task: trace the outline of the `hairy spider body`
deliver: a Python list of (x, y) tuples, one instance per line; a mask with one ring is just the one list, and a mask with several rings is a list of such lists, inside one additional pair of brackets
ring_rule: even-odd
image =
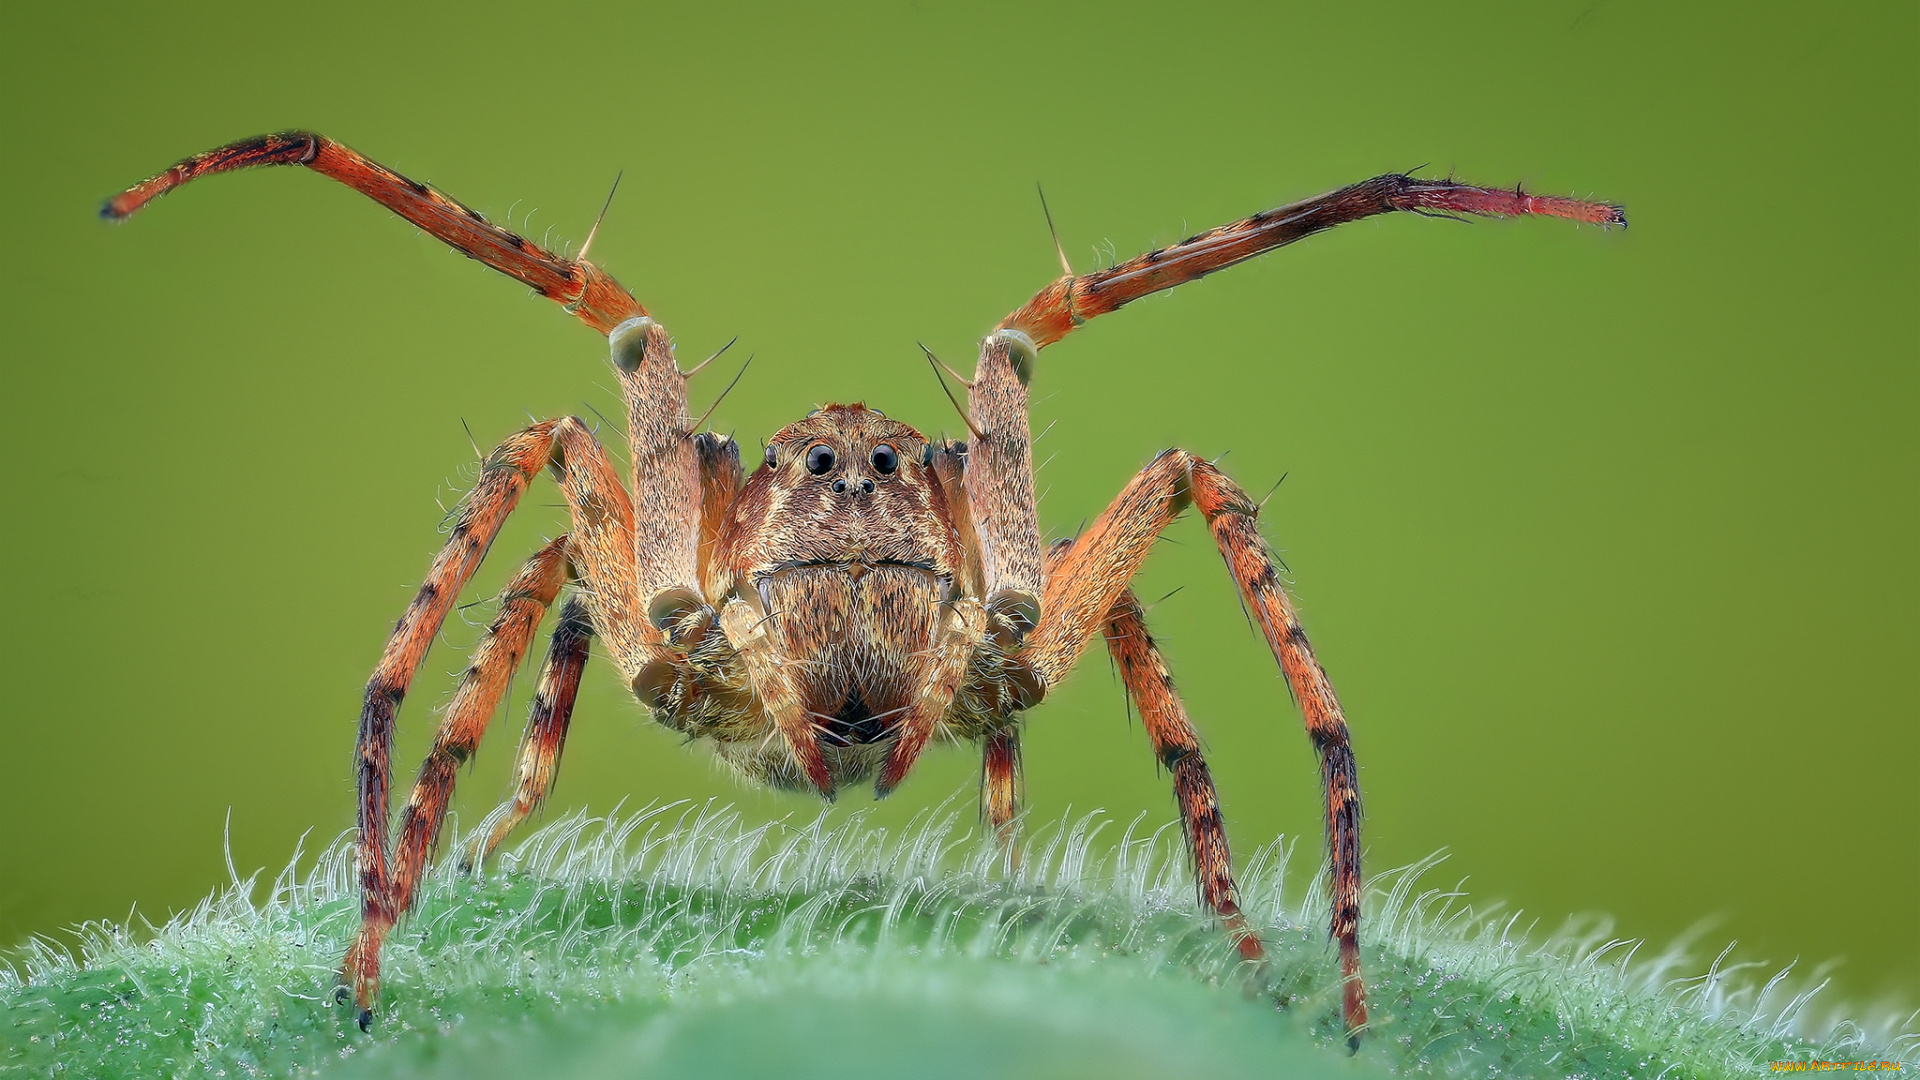
[[(978, 644), (979, 604), (963, 592), (963, 551), (943, 487), (931, 468), (931, 446), (918, 431), (861, 405), (831, 405), (778, 432), (768, 443), (764, 465), (746, 480), (729, 506), (702, 577), (706, 603), (721, 612), (722, 637), (740, 647), (734, 661), (755, 685), (778, 680), (805, 728), (796, 753), (768, 713), (749, 704), (722, 729), (687, 728), (689, 734), (714, 739), (721, 757), (749, 778), (783, 788), (831, 790), (872, 777), (914, 722), (940, 723)], [(698, 678), (678, 680), (660, 705), (671, 716), (701, 691)]]
[[(540, 422), (506, 439), (486, 460), (424, 582), (396, 626), (366, 689), (357, 741), (362, 925), (341, 969), (366, 1027), (377, 995), (381, 943), (406, 909), (439, 833), (458, 769), (472, 754), (547, 610), (567, 591), (541, 671), (510, 797), (485, 821), (464, 862), (482, 861), (550, 792), (592, 638), (659, 723), (702, 742), (749, 780), (833, 797), (842, 786), (871, 780), (879, 796), (896, 789), (935, 736), (982, 747), (982, 815), (1010, 843), (1019, 801), (1019, 732), (1024, 713), (1059, 686), (1093, 637), (1102, 635), (1174, 787), (1200, 902), (1220, 917), (1248, 962), (1260, 961), (1263, 945), (1242, 917), (1220, 807), (1198, 740), (1129, 584), (1161, 531), (1186, 509), (1199, 510), (1292, 691), (1321, 764), (1332, 913), (1344, 981), (1343, 1020), (1355, 1047), (1367, 1016), (1358, 942), (1360, 877), (1358, 773), (1340, 704), (1302, 629), (1256, 521), (1259, 505), (1208, 461), (1178, 449), (1157, 456), (1080, 535), (1042, 549), (1033, 488), (1027, 394), (1039, 350), (1092, 317), (1346, 221), (1401, 209), (1425, 214), (1548, 215), (1603, 225), (1626, 223), (1619, 207), (1391, 174), (1229, 224), (1094, 274), (1066, 272), (984, 338), (963, 413), (971, 439), (938, 442), (861, 404), (826, 406), (775, 433), (750, 477), (731, 438), (696, 431), (669, 335), (625, 289), (591, 262), (551, 254), (456, 202), (316, 134), (293, 132), (245, 140), (198, 155), (108, 201), (102, 216), (118, 220), (193, 177), (258, 165), (301, 164), (358, 189), (462, 252), (528, 284), (607, 337), (626, 405), (631, 481), (623, 483), (590, 430), (574, 417)], [(572, 528), (534, 554), (514, 576), (446, 711), (404, 810), (389, 824), (390, 749), (397, 710), (443, 620), (533, 477), (551, 471), (569, 503)]]

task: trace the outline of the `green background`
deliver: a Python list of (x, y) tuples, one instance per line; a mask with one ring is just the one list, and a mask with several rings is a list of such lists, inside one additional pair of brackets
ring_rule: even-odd
[[(362, 681), (440, 539), (435, 524), (470, 478), (474, 452), (535, 416), (616, 409), (602, 341), (523, 289), (447, 251), (349, 190), (291, 168), (201, 182), (116, 229), (94, 220), (97, 200), (191, 152), (262, 131), (311, 126), (555, 245), (582, 237), (617, 170), (627, 174), (595, 252), (675, 332), (689, 364), (735, 335), (759, 360), (714, 418), (747, 446), (818, 402), (861, 398), (929, 431), (957, 426), (914, 341), (965, 367), (979, 334), (1058, 272), (1033, 189), (1043, 181), (1067, 252), (1081, 268), (1383, 171), (1409, 168), (1624, 201), (1634, 227), (1610, 233), (1553, 221), (1459, 224), (1408, 217), (1362, 222), (1101, 321), (1042, 355), (1034, 389), (1043, 527), (1070, 533), (1163, 446), (1214, 455), (1256, 494), (1287, 473), (1264, 518), (1354, 725), (1372, 870), (1451, 849), (1442, 877), (1543, 920), (1598, 910), (1659, 943), (1712, 916), (1702, 947), (1776, 965), (1841, 957), (1839, 995), (1857, 1002), (1920, 996), (1915, 707), (1916, 228), (1904, 188), (1915, 171), (1917, 7), (1551, 0), (1520, 5), (1003, 8), (923, 2), (857, 10), (469, 4), (434, 16), (357, 3), (316, 8), (9, 6), (2, 22), (6, 507), (0, 528), (10, 610), (0, 631), (0, 942), (138, 908), (156, 920), (221, 883), (223, 819), (239, 866), (279, 865), (303, 830), (325, 839), (351, 823), (350, 750)], [(1140, 584), (1158, 630), (1205, 736), (1239, 851), (1285, 833), (1318, 848), (1316, 768), (1284, 688), (1197, 524), (1160, 545)], [(1171, 818), (1170, 792), (1099, 653), (1029, 724), (1027, 786), (1036, 815), (1091, 808)], [(651, 724), (601, 666), (582, 693), (557, 805), (719, 797), (758, 817), (813, 814), (810, 800), (746, 789)], [(403, 717), (397, 761), (410, 766), (476, 626), (453, 620)], [(472, 595), (489, 596), (522, 552), (564, 526), (550, 487), (529, 497)], [(457, 799), (469, 822), (502, 794), (529, 677)], [(973, 783), (978, 761), (949, 749), (877, 812), (890, 823)], [(732, 370), (695, 381), (699, 409)]]

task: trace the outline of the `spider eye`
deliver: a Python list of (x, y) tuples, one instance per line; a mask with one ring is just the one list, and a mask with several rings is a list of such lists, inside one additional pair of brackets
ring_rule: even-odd
[(777, 452), (775, 446), (769, 445), (765, 448), (764, 459), (765, 465), (770, 468), (776, 465), (777, 461)]
[(835, 463), (835, 457), (832, 449), (824, 444), (817, 444), (809, 449), (806, 459), (806, 468), (811, 474), (820, 475), (832, 469)]
[(891, 475), (898, 468), (898, 456), (894, 448), (887, 444), (879, 444), (872, 450), (871, 460), (873, 467), (882, 475)]

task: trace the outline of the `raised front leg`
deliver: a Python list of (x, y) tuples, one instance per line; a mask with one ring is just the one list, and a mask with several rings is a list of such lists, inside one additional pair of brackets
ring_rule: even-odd
[(1224, 225), (1102, 271), (1059, 278), (1002, 321), (1000, 329), (1021, 332), (1039, 348), (1051, 344), (1087, 321), (1149, 294), (1174, 287), (1341, 224), (1384, 213), (1406, 211), (1431, 216), (1466, 214), (1486, 216), (1552, 216), (1604, 226), (1627, 225), (1623, 209), (1615, 205), (1462, 184), (1389, 174)]
[[(198, 177), (262, 166), (302, 166), (350, 186), (457, 250), (533, 288), (609, 338), (627, 405), (634, 476), (629, 492), (604, 482), (611, 473), (596, 445), (586, 461), (569, 454), (558, 463), (589, 496), (574, 508), (590, 527), (574, 530), (576, 558), (602, 567), (582, 574), (588, 581), (620, 581), (619, 597), (598, 586), (591, 593), (596, 627), (621, 671), (643, 701), (655, 705), (686, 665), (686, 652), (672, 649), (659, 629), (695, 611), (712, 618), (699, 593), (700, 472), (686, 408), (686, 378), (674, 364), (671, 338), (618, 282), (588, 261), (565, 259), (488, 220), (471, 208), (315, 132), (294, 131), (246, 139), (190, 157), (108, 201), (100, 213), (110, 220), (125, 220), (153, 200)], [(382, 669), (387, 682), (404, 686), (418, 655), (390, 650), (389, 660), (406, 668)], [(536, 425), (522, 439), (566, 438), (567, 433)], [(485, 479), (475, 494), (476, 505), (494, 498)], [(420, 614), (446, 599), (422, 593)], [(448, 553), (476, 562), (485, 544), (471, 551)], [(617, 536), (600, 525), (617, 520), (624, 526)], [(437, 630), (440, 615), (431, 616), (427, 639)]]
[[(1141, 297), (1179, 285), (1340, 224), (1383, 213), (1406, 211), (1425, 215), (1552, 216), (1606, 226), (1627, 224), (1623, 210), (1615, 205), (1388, 174), (1219, 227), (1100, 272), (1060, 277), (1006, 317), (982, 344), (979, 362), (969, 387), (968, 422), (974, 435), (965, 452), (964, 487), (982, 575), (990, 636), (1011, 655), (1042, 616), (1036, 602), (1043, 578), (1032, 474), (1027, 389), (1039, 349), (1057, 341), (1089, 319), (1113, 311)], [(1019, 708), (1037, 701), (1039, 687), (1020, 685)], [(1025, 681), (1016, 664), (1008, 669), (1017, 685)], [(1104, 606), (1086, 617), (1096, 621), (1104, 615)]]
[[(634, 477), (627, 499), (629, 516), (640, 526), (621, 540), (643, 610), (657, 629), (697, 611), (712, 618), (699, 592), (700, 477), (687, 407), (686, 378), (675, 366), (671, 338), (620, 284), (593, 264), (557, 255), (487, 220), (473, 209), (319, 134), (295, 131), (246, 139), (190, 157), (106, 202), (102, 216), (123, 221), (155, 199), (198, 177), (260, 166), (300, 165), (354, 188), (455, 249), (535, 289), (611, 340), (613, 361), (626, 399)], [(660, 634), (596, 622), (620, 667), (644, 702), (655, 705), (686, 657), (644, 640)]]
[(1319, 664), (1280, 581), (1277, 563), (1255, 526), (1256, 504), (1236, 485), (1206, 461), (1182, 450), (1165, 452), (1140, 473), (1060, 560), (1042, 602), (1043, 617), (1016, 658), (1032, 668), (1049, 691), (1064, 678), (1094, 633), (1106, 624), (1159, 533), (1185, 508), (1195, 506), (1204, 514), (1247, 608), (1258, 621), (1298, 703), (1321, 763), (1332, 902), (1330, 934), (1339, 942), (1345, 986), (1344, 1018), (1350, 1033), (1365, 1025), (1366, 1009), (1357, 942), (1360, 886), (1359, 837), (1360, 805), (1356, 769), (1344, 716), (1327, 676)]
[(307, 131), (290, 131), (242, 140), (184, 159), (166, 171), (124, 191), (104, 204), (100, 216), (113, 221), (125, 220), (153, 200), (198, 177), (260, 166), (286, 165), (303, 166), (354, 188), (462, 253), (528, 285), (603, 334), (630, 318), (645, 316), (647, 312), (616, 280), (591, 264), (558, 256), (506, 229), (488, 222), (481, 214), (422, 183), (410, 179), (326, 137)]

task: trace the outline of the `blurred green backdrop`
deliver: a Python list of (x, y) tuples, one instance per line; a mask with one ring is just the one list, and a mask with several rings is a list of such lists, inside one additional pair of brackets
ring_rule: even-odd
[[(619, 168), (627, 174), (595, 252), (700, 358), (735, 334), (759, 361), (715, 417), (747, 445), (822, 400), (861, 398), (932, 431), (956, 425), (913, 342), (966, 364), (978, 335), (1057, 272), (1033, 186), (1044, 181), (1068, 254), (1083, 267), (1382, 171), (1411, 168), (1625, 201), (1633, 229), (1384, 219), (1349, 227), (1105, 320), (1043, 355), (1035, 388), (1044, 526), (1070, 533), (1163, 446), (1214, 454), (1256, 493), (1288, 473), (1265, 518), (1356, 729), (1372, 870), (1452, 849), (1443, 876), (1544, 919), (1595, 910), (1658, 942), (1716, 916), (1705, 940), (1773, 964), (1843, 957), (1838, 986), (1853, 1000), (1920, 992), (1915, 716), (1916, 227), (1897, 186), (1915, 174), (1915, 4), (1680, 6), (1625, 0), (1547, 0), (1441, 13), (1429, 5), (987, 7), (924, 1), (791, 12), (717, 5), (470, 5), (440, 17), (380, 6), (22, 5), (0, 16), (4, 87), (6, 506), (0, 537), (10, 582), (0, 747), (0, 941), (138, 907), (156, 919), (222, 882), (222, 819), (240, 867), (280, 863), (306, 829), (325, 839), (351, 823), (349, 755), (362, 679), (440, 539), (435, 524), (471, 475), (466, 425), (488, 444), (535, 416), (614, 409), (603, 342), (553, 308), (322, 178), (291, 168), (202, 182), (117, 229), (93, 218), (98, 199), (194, 150), (292, 125), (321, 130), (534, 236), (579, 241)], [(1318, 848), (1316, 768), (1285, 691), (1196, 524), (1161, 545), (1141, 587), (1166, 645), (1207, 740), (1240, 852), (1283, 832)], [(1070, 806), (1170, 818), (1171, 796), (1099, 652), (1029, 727), (1028, 793), (1042, 818)], [(812, 801), (745, 789), (643, 718), (603, 667), (584, 692), (557, 797), (561, 806), (717, 796), (765, 816), (812, 815)], [(478, 629), (455, 621), (402, 722), (399, 762), (417, 762), (438, 696)], [(501, 794), (523, 710), (517, 701), (459, 790), (468, 821)], [(973, 757), (938, 753), (878, 816), (891, 823), (973, 782)], [(490, 595), (518, 555), (564, 520), (547, 488), (528, 500), (473, 595)], [(702, 408), (732, 372), (695, 383)]]

